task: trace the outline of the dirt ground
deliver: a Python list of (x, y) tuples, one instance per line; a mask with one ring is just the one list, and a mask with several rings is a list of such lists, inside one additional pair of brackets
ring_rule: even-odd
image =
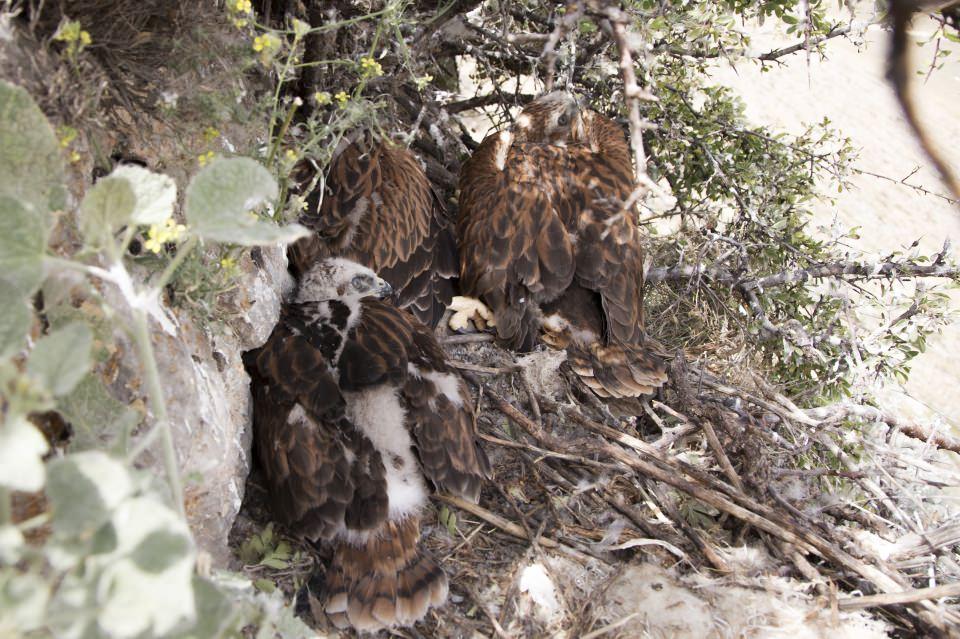
[[(941, 194), (945, 191), (910, 132), (884, 76), (888, 32), (874, 25), (860, 35), (834, 39), (826, 45), (826, 59), (801, 52), (784, 58), (765, 74), (755, 62), (722, 62), (713, 74), (717, 82), (731, 87), (743, 98), (750, 121), (791, 133), (800, 133), (805, 125), (827, 118), (861, 150), (856, 168), (900, 180), (910, 175), (908, 182)], [(945, 237), (960, 238), (960, 207), (937, 197), (921, 194), (907, 186), (867, 175), (853, 176), (854, 189), (833, 195), (837, 202), (817, 202), (814, 207), (817, 220), (828, 225), (836, 217), (843, 226), (860, 226), (860, 248), (880, 254), (907, 246), (919, 238), (921, 254), (929, 255), (940, 248)], [(960, 326), (953, 325), (931, 340), (929, 349), (915, 361), (911, 378), (904, 387), (887, 387), (882, 395), (890, 407), (922, 419), (942, 418), (956, 431), (960, 426), (960, 367), (954, 354), (960, 349)], [(943, 39), (938, 46), (951, 52), (945, 64), (928, 77), (917, 75), (914, 82), (916, 101), (923, 120), (949, 163), (956, 169), (960, 168), (960, 148), (954, 143), (960, 136), (960, 46)], [(744, 29), (753, 34), (753, 44), (758, 54), (794, 43), (797, 37), (777, 33), (770, 24)], [(938, 44), (934, 41), (912, 48), (912, 67), (926, 74)], [(931, 22), (916, 22), (910, 34), (916, 42), (928, 40), (935, 29)], [(955, 289), (952, 293), (954, 310), (960, 310), (960, 295)]]

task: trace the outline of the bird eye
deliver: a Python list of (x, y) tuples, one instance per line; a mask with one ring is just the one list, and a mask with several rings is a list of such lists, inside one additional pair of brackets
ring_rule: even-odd
[(569, 118), (566, 113), (562, 114), (558, 117), (557, 122), (558, 126), (565, 126), (569, 123)]
[(370, 288), (372, 281), (372, 277), (365, 275), (358, 275), (352, 278), (351, 284), (353, 288), (359, 291), (365, 290)]

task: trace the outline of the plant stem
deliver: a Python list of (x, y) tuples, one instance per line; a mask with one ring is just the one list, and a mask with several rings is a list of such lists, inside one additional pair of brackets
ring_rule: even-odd
[(271, 167), (277, 151), (292, 121), (294, 114), (302, 102), (298, 99), (292, 100), (290, 108), (287, 113), (286, 117), (279, 131), (273, 136), (270, 151), (267, 160), (267, 165)]
[(164, 270), (157, 282), (153, 286), (157, 289), (158, 295), (170, 280), (189, 253), (195, 248), (198, 242), (197, 236), (192, 235), (177, 251), (174, 257)]
[(171, 493), (177, 509), (182, 518), (186, 517), (184, 508), (182, 488), (171, 429), (168, 420), (165, 400), (160, 382), (159, 374), (149, 333), (148, 315), (141, 309), (133, 309), (134, 325), (133, 337), (143, 369), (148, 394), (156, 424), (146, 436), (151, 439), (154, 429), (160, 435), (164, 464)]
[(4, 525), (10, 523), (12, 520), (11, 503), (11, 496), (9, 490), (5, 487), (0, 486), (0, 525)]

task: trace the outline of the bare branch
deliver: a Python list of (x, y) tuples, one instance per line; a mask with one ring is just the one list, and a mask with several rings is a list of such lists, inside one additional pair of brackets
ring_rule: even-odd
[(850, 25), (833, 27), (827, 34), (812, 38), (805, 42), (800, 42), (790, 46), (770, 51), (757, 57), (759, 61), (773, 61), (790, 54), (803, 50), (807, 50), (824, 42), (831, 39), (848, 34), (852, 30)]
[(657, 283), (668, 281), (681, 281), (704, 278), (714, 282), (761, 290), (826, 278), (842, 279), (846, 281), (858, 281), (878, 279), (905, 278), (941, 278), (955, 280), (960, 279), (960, 267), (941, 263), (919, 264), (909, 261), (897, 262), (891, 260), (877, 263), (839, 262), (814, 266), (803, 269), (788, 270), (761, 277), (745, 278), (723, 267), (696, 265), (683, 265), (651, 268), (647, 274), (646, 282)]
[(809, 409), (805, 411), (807, 415), (822, 422), (837, 422), (850, 417), (856, 417), (865, 421), (885, 423), (906, 435), (942, 449), (960, 453), (960, 438), (955, 437), (947, 432), (940, 432), (928, 426), (915, 423), (908, 422), (895, 415), (874, 407), (846, 402), (834, 405)]
[(839, 608), (847, 610), (880, 606), (899, 605), (926, 600), (960, 596), (960, 582), (943, 585), (895, 593), (843, 598), (838, 601)]
[(507, 97), (515, 98), (515, 102), (519, 105), (524, 105), (533, 100), (536, 96), (532, 94), (521, 94), (508, 96), (501, 93), (492, 93), (449, 103), (442, 107), (449, 113), (452, 114), (495, 104), (512, 103), (504, 99)]

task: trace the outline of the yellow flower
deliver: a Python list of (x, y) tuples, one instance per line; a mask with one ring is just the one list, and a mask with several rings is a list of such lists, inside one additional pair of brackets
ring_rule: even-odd
[(59, 141), (60, 147), (65, 149), (71, 145), (78, 136), (78, 131), (74, 127), (63, 125), (65, 126), (58, 127)]
[(212, 151), (208, 151), (203, 153), (198, 156), (198, 164), (203, 167), (212, 162), (215, 157), (215, 153)]
[(287, 159), (292, 162), (296, 160), (297, 158), (297, 154), (295, 150), (291, 149), (287, 149), (285, 153)]
[(427, 74), (421, 77), (415, 78), (415, 82), (419, 90), (421, 90), (434, 79), (432, 75)]
[(282, 43), (281, 39), (273, 33), (265, 33), (255, 37), (252, 47), (254, 51), (260, 54), (260, 62), (265, 66), (269, 66), (273, 60), (275, 56), (280, 50)]
[(251, 0), (234, 0), (228, 3), (228, 9), (233, 12), (245, 14), (252, 12), (252, 5)]
[(248, 24), (248, 19), (236, 18), (233, 21), (234, 26), (239, 29), (245, 28)]
[[(162, 243), (157, 240), (151, 234), (144, 243), (144, 248), (156, 254), (160, 253), (162, 249)], [(152, 233), (153, 229), (152, 227), (149, 233)]]
[(334, 97), (339, 103), (341, 107), (345, 106), (349, 99), (349, 97), (347, 93), (343, 91), (339, 91)]
[(203, 134), (204, 141), (208, 143), (212, 142), (220, 136), (220, 133), (215, 127), (209, 126), (204, 129)]
[(306, 36), (309, 32), (311, 28), (309, 24), (301, 20), (294, 18), (292, 21), (292, 25), (296, 38), (300, 39)]
[(178, 223), (171, 217), (166, 220), (163, 225), (152, 225), (148, 231), (148, 237), (143, 246), (148, 250), (154, 253), (159, 253), (162, 249), (165, 243), (177, 241), (186, 231), (186, 226)]
[(92, 44), (92, 39), (88, 31), (82, 29), (80, 22), (75, 20), (66, 20), (60, 24), (56, 32), (53, 36), (54, 40), (66, 43), (67, 47), (66, 51), (68, 56), (72, 59), (87, 46)]
[(226, 256), (221, 258), (219, 263), (222, 270), (231, 270), (235, 268), (237, 264), (236, 260), (231, 256)]
[(257, 52), (270, 52), (278, 49), (281, 43), (278, 37), (271, 33), (266, 33), (255, 37), (253, 45), (253, 50)]
[(75, 150), (71, 152), (70, 157), (70, 162), (74, 164), (78, 163), (81, 159), (81, 155)]
[(319, 91), (314, 93), (314, 99), (318, 105), (326, 105), (331, 103), (331, 97), (329, 92), (323, 91)]
[(368, 56), (361, 58), (361, 63), (360, 61), (363, 77), (377, 77), (383, 74), (382, 66), (373, 57)]

